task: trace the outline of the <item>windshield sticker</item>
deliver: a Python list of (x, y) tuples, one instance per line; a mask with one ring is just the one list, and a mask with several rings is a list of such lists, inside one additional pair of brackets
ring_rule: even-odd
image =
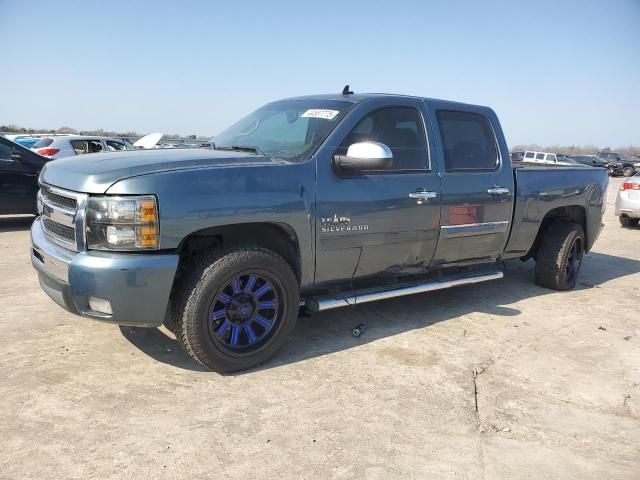
[(319, 118), (329, 120), (333, 120), (340, 112), (336, 110), (324, 109), (308, 109), (300, 116), (303, 118)]

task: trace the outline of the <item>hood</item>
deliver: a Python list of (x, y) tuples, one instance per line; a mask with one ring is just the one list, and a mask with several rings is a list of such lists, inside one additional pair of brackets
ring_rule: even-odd
[(164, 133), (152, 133), (147, 135), (146, 135), (134, 142), (133, 145), (140, 148), (146, 149), (150, 149), (155, 147), (161, 139)]
[(241, 152), (218, 151), (210, 149), (155, 149), (153, 150), (135, 150), (75, 156), (48, 162), (42, 171), (40, 179), (43, 183), (78, 192), (89, 193), (104, 193), (110, 186), (119, 181), (131, 177), (175, 170), (220, 167), (236, 167), (256, 165), (281, 164), (286, 162), (279, 159), (275, 160), (265, 156)]

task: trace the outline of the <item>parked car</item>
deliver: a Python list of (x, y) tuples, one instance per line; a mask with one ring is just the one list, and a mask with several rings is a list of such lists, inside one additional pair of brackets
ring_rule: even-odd
[(0, 135), (0, 214), (37, 214), (36, 197), (38, 189), (38, 176), (48, 159)]
[(523, 160), (525, 152), (523, 151), (513, 151), (515, 152), (511, 152), (510, 157), (512, 162), (518, 162)]
[(592, 166), (596, 167), (609, 168), (608, 162), (601, 158), (596, 155), (573, 155), (569, 157), (575, 162), (580, 164)]
[(620, 222), (622, 226), (629, 227), (636, 226), (640, 221), (640, 171), (632, 177), (624, 181), (618, 192), (615, 207), (615, 215), (619, 217)]
[(63, 136), (51, 136), (43, 137), (31, 148), (36, 152), (51, 159), (61, 158), (92, 153), (109, 152), (134, 149), (134, 147), (130, 147), (123, 141), (108, 137), (96, 136), (68, 135)]
[(557, 160), (557, 162), (562, 163), (567, 163), (574, 164), (579, 162), (576, 162), (569, 156), (562, 154), (556, 154)]
[(599, 152), (598, 156), (609, 162), (610, 170), (616, 175), (630, 176), (634, 174), (636, 169), (635, 165), (636, 161), (634, 159), (623, 153), (615, 152)]
[(234, 371), (261, 364), (274, 355), (294, 328), (301, 303), (312, 313), (387, 298), (503, 278), (502, 260), (535, 258), (535, 282), (550, 289), (567, 290), (575, 286), (583, 257), (592, 248), (601, 230), (608, 176), (604, 170), (573, 165), (512, 165), (499, 121), (491, 108), (439, 100), (383, 94), (353, 94), (346, 89), (342, 95), (309, 96), (273, 102), (252, 113), (213, 139), (215, 149), (152, 149), (64, 159), (49, 163), (41, 175), (42, 216), (31, 226), (32, 260), (44, 292), (74, 314), (122, 325), (158, 327), (166, 317), (181, 346), (196, 361), (218, 371)]
[(27, 148), (31, 148), (34, 144), (38, 142), (40, 138), (26, 135), (24, 136), (17, 136), (12, 140), (16, 143)]
[[(531, 151), (525, 151), (523, 162), (541, 163), (552, 164), (572, 164), (575, 162), (569, 161), (563, 161), (559, 159), (559, 155), (554, 153)], [(560, 156), (564, 158), (569, 158), (561, 155)]]

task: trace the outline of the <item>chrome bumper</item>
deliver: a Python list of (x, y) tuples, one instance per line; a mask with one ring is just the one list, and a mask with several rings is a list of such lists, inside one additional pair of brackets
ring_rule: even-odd
[[(43, 230), (40, 217), (34, 221), (31, 230), (31, 261), (38, 274), (41, 287), (50, 298), (67, 310), (75, 314), (122, 325), (153, 327), (161, 325), (165, 317), (168, 301), (179, 260), (178, 254), (133, 254), (98, 252), (74, 252), (64, 248), (50, 240)], [(92, 298), (109, 301), (112, 310), (110, 314), (92, 310), (89, 300)]]

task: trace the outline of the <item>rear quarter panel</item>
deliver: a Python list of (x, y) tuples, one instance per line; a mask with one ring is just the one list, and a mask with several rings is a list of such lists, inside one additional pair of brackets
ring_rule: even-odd
[(515, 206), (511, 232), (503, 258), (512, 258), (524, 256), (532, 246), (545, 215), (555, 208), (571, 206), (580, 206), (585, 208), (586, 251), (590, 251), (599, 234), (606, 204), (606, 191), (608, 187), (608, 174), (606, 169), (591, 167), (579, 167), (549, 166), (545, 167), (528, 166), (515, 168), (514, 173), (516, 188)]

